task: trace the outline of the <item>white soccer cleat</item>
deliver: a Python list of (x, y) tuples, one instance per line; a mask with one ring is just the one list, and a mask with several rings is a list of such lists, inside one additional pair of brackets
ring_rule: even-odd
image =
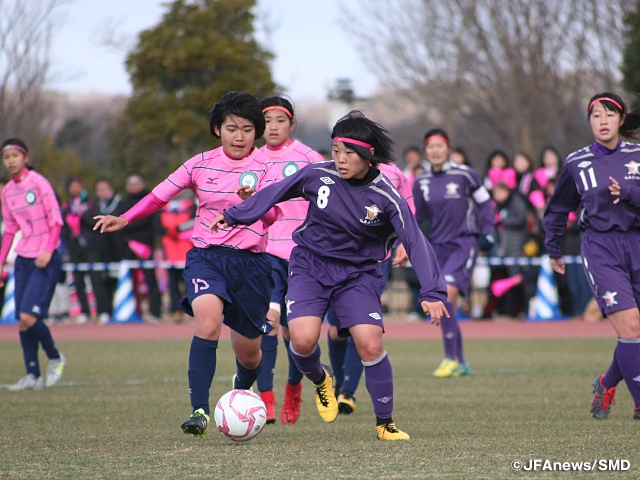
[(24, 377), (20, 379), (17, 383), (7, 386), (6, 388), (13, 391), (30, 390), (28, 389), (36, 390), (40, 390), (44, 388), (44, 382), (42, 376), (36, 378), (34, 374), (29, 374)]
[(63, 373), (66, 363), (66, 359), (62, 353), (60, 353), (60, 359), (50, 359), (47, 369), (46, 387), (51, 387), (58, 383)]

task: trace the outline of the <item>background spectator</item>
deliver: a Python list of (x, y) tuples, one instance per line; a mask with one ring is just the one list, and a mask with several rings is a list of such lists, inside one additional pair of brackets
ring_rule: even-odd
[[(162, 235), (161, 239), (166, 261), (174, 263), (185, 263), (187, 253), (193, 246), (190, 240), (193, 230), (195, 213), (197, 208), (193, 192), (189, 190), (183, 190), (177, 197), (169, 201), (160, 212), (160, 221), (162, 229)], [(183, 276), (184, 267), (170, 267), (168, 271), (170, 304), (168, 310), (174, 322), (178, 323), (183, 320), (183, 313), (179, 306), (180, 299), (186, 295)]]
[[(87, 262), (91, 263), (101, 261), (99, 244), (99, 233), (93, 231), (95, 210), (94, 201), (90, 198), (85, 186), (84, 180), (79, 176), (71, 176), (67, 183), (68, 200), (62, 205), (62, 215), (64, 223), (61, 236), (65, 239), (67, 258), (72, 263)], [(72, 275), (81, 309), (81, 313), (76, 319), (76, 323), (82, 324), (87, 322), (91, 312), (88, 298), (85, 277), (89, 276), (92, 288), (95, 294), (98, 314), (101, 320), (108, 316), (111, 309), (111, 303), (106, 294), (101, 272), (95, 271), (84, 272), (74, 271)]]
[[(123, 230), (125, 242), (125, 258), (133, 260), (151, 260), (153, 252), (156, 234), (160, 229), (158, 212), (125, 226)], [(128, 195), (123, 199), (114, 215), (117, 216), (127, 211), (143, 198), (150, 193), (146, 186), (144, 178), (139, 172), (132, 172), (125, 177), (125, 188)], [(149, 312), (143, 316), (148, 323), (155, 323), (160, 321), (162, 305), (162, 300), (154, 268), (141, 269), (148, 289), (149, 301)], [(139, 278), (134, 274), (134, 282), (137, 286), (136, 291), (139, 309), (141, 304), (141, 292)]]

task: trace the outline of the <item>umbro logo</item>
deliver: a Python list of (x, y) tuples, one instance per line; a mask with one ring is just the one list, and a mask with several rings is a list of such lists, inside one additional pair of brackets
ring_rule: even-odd
[(383, 318), (376, 312), (374, 312), (369, 314), (370, 317), (377, 320), (381, 320)]
[(320, 180), (324, 183), (328, 185), (336, 183), (334, 181), (334, 180), (328, 177), (321, 177)]
[(377, 399), (377, 401), (383, 403), (383, 404), (387, 404), (388, 402), (392, 400), (392, 397), (382, 397), (384, 398)]
[(578, 165), (579, 168), (585, 168), (591, 165), (591, 162), (589, 161), (584, 161), (579, 164)]
[(632, 380), (636, 382), (640, 382), (640, 375), (638, 376), (633, 378)]

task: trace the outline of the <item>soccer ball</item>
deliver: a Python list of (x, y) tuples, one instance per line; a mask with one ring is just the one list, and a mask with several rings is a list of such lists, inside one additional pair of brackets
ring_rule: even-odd
[(267, 420), (267, 416), (266, 407), (260, 396), (250, 390), (237, 389), (228, 392), (220, 398), (215, 408), (214, 415), (215, 422), (218, 429), (225, 437), (235, 441), (247, 441), (259, 434), (263, 429)]

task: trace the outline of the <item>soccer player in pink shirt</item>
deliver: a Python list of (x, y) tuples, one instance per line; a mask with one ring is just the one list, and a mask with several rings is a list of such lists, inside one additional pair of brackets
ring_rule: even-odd
[[(277, 331), (279, 322), (288, 354), (290, 338), (286, 315), (285, 297), (287, 292), (287, 284), (290, 254), (295, 245), (292, 239), (293, 232), (302, 224), (307, 214), (308, 204), (302, 197), (282, 202), (279, 206), (283, 216), (269, 228), (267, 249), (268, 257), (271, 262), (274, 284), (269, 311), (266, 317), (277, 326), (267, 335), (262, 337), (262, 367), (257, 382), (258, 389), (267, 409), (267, 423), (274, 423), (276, 419), (276, 403), (273, 391), (273, 379), (278, 346)], [(263, 99), (261, 103), (266, 123), (264, 137), (267, 144), (260, 149), (269, 160), (275, 181), (280, 181), (294, 174), (306, 165), (323, 160), (322, 156), (309, 147), (290, 137), (294, 127), (294, 111), (290, 102), (285, 98), (274, 96)], [(289, 354), (289, 372), (281, 414), (281, 421), (285, 424), (294, 424), (300, 415), (301, 391), (303, 374), (299, 371)]]
[[(15, 289), (15, 311), (27, 375), (8, 388), (12, 390), (39, 389), (55, 385), (61, 378), (66, 360), (56, 347), (48, 326), (44, 323), (61, 269), (61, 258), (57, 250), (60, 240), (60, 234), (63, 223), (58, 202), (51, 184), (40, 174), (28, 168), (29, 155), (27, 147), (20, 139), (11, 138), (4, 141), (1, 148), (3, 164), (12, 176), (2, 192), (2, 211), (5, 227), (0, 250), (0, 279), (16, 232), (21, 231), (22, 236), (16, 247), (17, 256), (14, 269)], [(41, 375), (38, 359), (38, 348), (40, 344), (49, 359), (46, 382)]]
[(218, 214), (240, 203), (249, 189), (258, 190), (270, 181), (264, 157), (254, 145), (254, 139), (264, 134), (265, 122), (260, 102), (251, 94), (231, 92), (222, 97), (210, 112), (210, 130), (213, 136), (221, 139), (222, 146), (189, 159), (132, 208), (120, 216), (96, 216), (95, 229), (105, 232), (117, 231), (134, 221), (159, 210), (184, 189), (193, 189), (199, 201), (191, 240), (194, 246), (188, 253), (184, 273), (187, 295), (180, 303), (184, 311), (195, 317), (196, 327), (190, 350), (188, 376), (193, 413), (182, 424), (183, 432), (205, 438), (210, 421), (209, 391), (216, 368), (216, 352), (223, 322), (230, 327), (232, 347), (236, 357), (237, 373), (234, 377), (234, 389), (249, 389), (260, 373), (261, 355), (260, 347), (262, 335), (273, 329), (267, 318), (273, 283), (271, 276), (271, 263), (264, 252), (267, 246), (267, 227), (277, 219), (277, 208), (271, 210), (258, 221), (243, 228), (228, 228), (214, 233), (208, 228)]

